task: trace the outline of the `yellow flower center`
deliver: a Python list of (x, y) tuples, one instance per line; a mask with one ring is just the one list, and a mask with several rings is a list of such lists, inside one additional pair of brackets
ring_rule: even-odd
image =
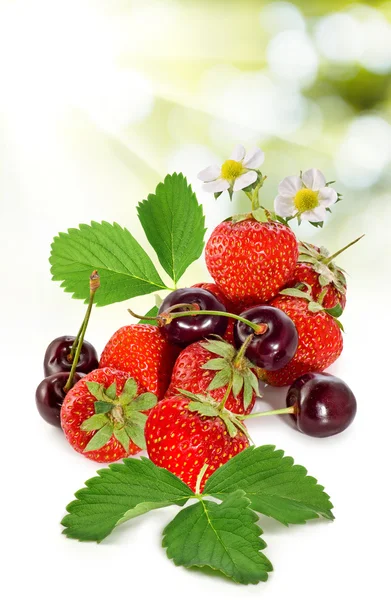
[(226, 180), (231, 181), (237, 178), (246, 171), (241, 162), (233, 160), (228, 160), (223, 163), (221, 170), (221, 177)]
[(302, 213), (306, 211), (311, 210), (319, 206), (318, 196), (318, 192), (305, 188), (303, 188), (297, 192), (294, 198), (294, 202), (295, 206), (300, 213)]

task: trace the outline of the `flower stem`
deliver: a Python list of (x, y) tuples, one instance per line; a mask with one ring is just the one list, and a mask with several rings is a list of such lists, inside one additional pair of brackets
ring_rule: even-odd
[(326, 265), (330, 264), (333, 260), (347, 249), (358, 242), (359, 241), (366, 235), (364, 234), (359, 237), (353, 241), (348, 244), (344, 247), (333, 254), (332, 255), (325, 258), (320, 262), (322, 262)]
[(79, 359), (84, 339), (85, 334), (88, 324), (92, 308), (95, 293), (100, 285), (100, 279), (99, 275), (97, 271), (93, 271), (90, 277), (90, 295), (89, 302), (84, 320), (83, 321), (82, 326), (80, 330), (79, 337), (75, 353), (73, 358), (72, 367), (67, 381), (63, 389), (67, 393), (71, 388), (73, 384), (74, 377)]
[(255, 418), (265, 416), (277, 415), (282, 414), (293, 414), (297, 411), (295, 406), (290, 406), (285, 408), (267, 411), (262, 412), (258, 413), (252, 413), (248, 415), (236, 415), (236, 418), (243, 420), (251, 418)]
[(200, 489), (203, 477), (209, 465), (206, 462), (201, 469), (198, 475), (196, 482), (196, 488), (195, 492), (196, 496), (199, 496), (200, 494)]

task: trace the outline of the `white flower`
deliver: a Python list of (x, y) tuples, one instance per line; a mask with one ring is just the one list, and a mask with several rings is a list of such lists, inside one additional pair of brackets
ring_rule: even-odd
[(337, 193), (333, 188), (326, 186), (326, 181), (324, 175), (317, 169), (310, 169), (302, 174), (301, 177), (295, 176), (287, 177), (281, 181), (278, 187), (278, 195), (275, 199), (274, 206), (276, 214), (284, 218), (299, 215), (301, 219), (317, 222), (323, 222), (326, 216), (326, 209), (332, 205), (337, 201)]
[(258, 177), (256, 170), (261, 166), (264, 161), (264, 154), (261, 149), (255, 148), (247, 152), (242, 145), (237, 145), (231, 155), (229, 160), (226, 160), (221, 166), (213, 165), (205, 169), (198, 174), (198, 178), (204, 182), (203, 189), (208, 192), (215, 193), (222, 192), (231, 188), (234, 191), (242, 190), (256, 181)]

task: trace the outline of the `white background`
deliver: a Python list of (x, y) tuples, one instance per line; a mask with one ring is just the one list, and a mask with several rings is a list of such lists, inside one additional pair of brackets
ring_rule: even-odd
[[(46, 346), (56, 336), (77, 333), (86, 308), (50, 280), (48, 258), (53, 235), (92, 220), (116, 221), (129, 228), (144, 245), (145, 239), (137, 221), (135, 207), (168, 171), (182, 170), (196, 186), (195, 174), (216, 158), (203, 147), (185, 145), (169, 157), (150, 187), (139, 173), (128, 168), (132, 157), (104, 128), (98, 129), (76, 112), (72, 115), (73, 131), (54, 127), (53, 114), (48, 116), (33, 75), (29, 75), (35, 103), (30, 113), (23, 112), (27, 98), (21, 94), (20, 105), (9, 101), (9, 120), (1, 122), (0, 155), (1, 367), (2, 439), (0, 496), (2, 525), (0, 541), (3, 552), (0, 586), (2, 597), (9, 599), (34, 596), (43, 599), (92, 598), (99, 599), (146, 597), (177, 600), (206, 598), (243, 599), (262, 596), (270, 600), (289, 598), (304, 600), (356, 597), (386, 598), (389, 589), (390, 479), (389, 439), (390, 425), (390, 245), (391, 195), (386, 187), (354, 205), (359, 192), (348, 192), (349, 215), (342, 230), (331, 223), (321, 232), (302, 226), (300, 237), (320, 241), (334, 250), (365, 232), (367, 237), (342, 257), (338, 263), (350, 273), (348, 303), (343, 319), (346, 332), (344, 354), (330, 370), (350, 384), (358, 400), (358, 414), (351, 428), (339, 436), (320, 440), (297, 433), (284, 418), (275, 417), (248, 423), (256, 445), (273, 444), (285, 450), (326, 488), (335, 506), (335, 523), (317, 521), (287, 528), (263, 516), (259, 519), (268, 547), (265, 552), (275, 567), (267, 583), (246, 587), (172, 565), (161, 546), (161, 532), (178, 510), (174, 507), (152, 512), (122, 526), (100, 545), (69, 540), (62, 536), (60, 522), (75, 491), (93, 476), (98, 466), (70, 449), (61, 432), (42, 421), (35, 407), (35, 388), (43, 377), (42, 362)], [(154, 299), (141, 298), (93, 311), (87, 338), (100, 352), (115, 329), (132, 321), (125, 309), (131, 304), (137, 312), (149, 310)], [(209, 230), (235, 209), (223, 195), (218, 203), (201, 193)], [(284, 390), (266, 390), (256, 409), (284, 405)], [(202, 260), (183, 277), (183, 285), (205, 280), (207, 273)], [(298, 158), (295, 170), (323, 165), (301, 165)], [(342, 204), (335, 208), (336, 218), (346, 210)], [(45, 92), (57, 92), (50, 79)], [(18, 94), (20, 80), (11, 76)], [(275, 191), (265, 186), (269, 201)], [(377, 165), (377, 157), (371, 152), (371, 162)], [(266, 156), (265, 173), (271, 166)], [(40, 122), (33, 120), (40, 109)], [(64, 26), (63, 39), (69, 40)]]
[[(206, 597), (245, 598), (266, 594), (268, 599), (279, 599), (285, 596), (310, 600), (316, 595), (319, 599), (367, 594), (383, 599), (388, 578), (389, 500), (389, 326), (388, 307), (389, 245), (386, 216), (376, 219), (376, 229), (368, 218), (366, 237), (356, 252), (347, 253), (340, 262), (350, 271), (348, 305), (343, 318), (346, 331), (344, 353), (331, 370), (343, 378), (354, 390), (358, 403), (358, 417), (347, 432), (329, 439), (313, 439), (296, 432), (279, 416), (249, 423), (256, 444), (274, 444), (282, 448), (324, 485), (335, 506), (335, 522), (318, 522), (286, 528), (263, 516), (259, 519), (268, 545), (267, 554), (276, 569), (267, 584), (239, 588), (232, 583), (174, 566), (166, 557), (160, 543), (162, 529), (176, 513), (175, 507), (153, 512), (123, 526), (100, 545), (71, 541), (61, 535), (60, 521), (74, 492), (95, 472), (97, 466), (72, 450), (60, 431), (42, 421), (35, 408), (34, 391), (42, 376), (42, 359), (47, 344), (58, 335), (76, 333), (85, 308), (50, 281), (48, 257), (51, 238), (57, 231), (92, 218), (114, 220), (132, 226), (135, 216), (134, 206), (124, 208), (131, 194), (133, 204), (149, 190), (129, 194), (138, 184), (130, 179), (125, 168), (116, 170), (108, 155), (102, 158), (110, 168), (110, 178), (103, 169), (89, 170), (87, 160), (78, 164), (68, 155), (56, 193), (42, 184), (54, 174), (43, 168), (24, 190), (19, 185), (18, 164), (4, 154), (5, 185), (1, 192), (3, 218), (1, 223), (2, 291), (1, 301), (2, 341), (1, 349), (3, 422), (2, 429), (2, 546), (7, 563), (2, 582), (10, 599), (36, 592), (41, 599), (80, 597), (108, 598), (112, 593), (124, 597), (140, 594), (173, 599)], [(93, 311), (87, 338), (100, 350), (117, 327), (130, 322), (124, 303)], [(267, 390), (258, 407), (283, 405), (284, 390)], [(207, 276), (201, 261), (187, 276), (185, 283), (195, 282)], [(139, 298), (131, 303), (138, 311), (149, 308), (150, 299)], [(381, 242), (384, 251), (373, 254), (372, 245), (378, 248)], [(361, 232), (348, 230), (348, 240)], [(88, 195), (82, 189), (88, 181)], [(224, 210), (232, 208), (223, 200)], [(111, 204), (104, 202), (110, 193)]]

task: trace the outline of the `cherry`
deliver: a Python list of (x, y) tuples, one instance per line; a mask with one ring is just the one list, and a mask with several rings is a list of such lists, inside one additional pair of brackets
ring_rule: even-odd
[[(208, 336), (214, 334), (222, 336), (226, 331), (228, 320), (224, 315), (203, 315), (184, 316), (175, 318), (162, 326), (162, 331), (170, 343), (184, 347), (190, 344)], [(199, 288), (183, 288), (171, 292), (164, 300), (159, 310), (159, 315), (163, 315), (194, 310), (204, 310), (226, 312), (226, 308), (213, 294), (206, 290)]]
[(287, 407), (294, 407), (295, 411), (290, 414), (294, 420), (299, 431), (315, 437), (325, 437), (337, 434), (346, 429), (352, 422), (356, 414), (356, 399), (350, 388), (339, 378), (327, 373), (308, 373), (297, 379), (289, 388), (286, 399)]
[[(69, 372), (57, 372), (45, 378), (38, 386), (36, 392), (36, 404), (39, 412), (43, 419), (54, 426), (61, 427), (60, 418), (61, 407), (63, 403), (66, 393), (64, 389), (69, 377)], [(77, 372), (74, 376), (73, 383), (75, 383), (85, 376), (83, 373)]]
[[(70, 371), (72, 366), (71, 350), (75, 340), (75, 336), (61, 336), (52, 341), (47, 348), (44, 359), (44, 375), (48, 376), (56, 373)], [(76, 366), (77, 370), (86, 374), (98, 368), (99, 364), (97, 352), (93, 346), (88, 342), (84, 340), (82, 345), (79, 359)]]
[(253, 330), (246, 324), (240, 321), (236, 321), (234, 328), (234, 341), (237, 349), (243, 344), (250, 334), (254, 334), (252, 339), (247, 348), (246, 357), (257, 366), (267, 370), (272, 371), (283, 368), (293, 357), (296, 351), (298, 344), (298, 334), (295, 326), (292, 320), (281, 310), (267, 305), (260, 305), (247, 309), (239, 315), (255, 324), (262, 324), (266, 326), (266, 330), (262, 330), (258, 333)]

